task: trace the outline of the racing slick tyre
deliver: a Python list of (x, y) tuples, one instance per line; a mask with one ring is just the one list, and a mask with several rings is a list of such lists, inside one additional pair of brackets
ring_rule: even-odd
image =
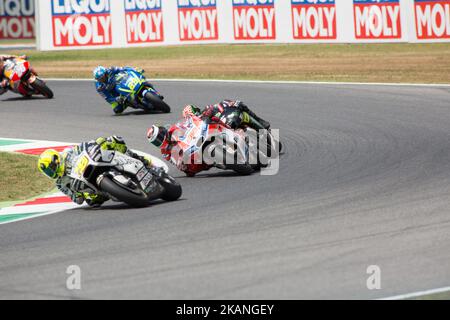
[(162, 100), (157, 96), (149, 92), (148, 91), (145, 95), (145, 99), (157, 110), (161, 111), (164, 113), (170, 113), (171, 110), (169, 105)]
[(127, 204), (133, 207), (146, 207), (149, 203), (148, 196), (141, 189), (139, 193), (133, 192), (113, 180), (109, 177), (104, 177), (101, 182), (99, 187), (106, 192), (115, 198), (122, 201)]
[(166, 201), (174, 201), (180, 198), (182, 194), (182, 189), (180, 184), (176, 182), (173, 178), (166, 174), (165, 174), (160, 178), (157, 180), (164, 189), (164, 191), (162, 195), (161, 194), (161, 199), (165, 200)]
[(52, 91), (41, 79), (37, 78), (36, 79), (31, 85), (33, 88), (45, 97), (49, 99), (51, 99), (54, 97), (54, 93)]

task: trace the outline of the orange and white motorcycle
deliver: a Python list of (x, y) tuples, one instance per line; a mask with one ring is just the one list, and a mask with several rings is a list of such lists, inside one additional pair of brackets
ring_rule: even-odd
[(28, 60), (27, 60), (22, 57), (11, 59), (7, 59), (4, 64), (3, 78), (6, 78), (7, 85), (7, 89), (26, 97), (30, 97), (33, 95), (42, 95), (50, 100), (54, 95), (51, 89), (47, 86), (45, 82), (39, 78), (36, 72)]

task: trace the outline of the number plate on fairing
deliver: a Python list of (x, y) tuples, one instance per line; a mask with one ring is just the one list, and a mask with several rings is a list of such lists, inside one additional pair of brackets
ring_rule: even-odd
[(80, 158), (77, 163), (76, 166), (75, 172), (80, 176), (84, 176), (83, 175), (89, 163), (89, 159), (85, 156), (84, 156)]
[(148, 170), (144, 167), (142, 167), (141, 170), (140, 169), (136, 175), (136, 178), (137, 176), (138, 181), (142, 181), (143, 178), (148, 174)]
[(156, 185), (155, 179), (153, 179), (153, 175), (149, 173), (142, 179), (141, 184), (142, 188), (146, 191), (144, 192), (149, 192), (150, 190), (155, 188), (155, 183)]

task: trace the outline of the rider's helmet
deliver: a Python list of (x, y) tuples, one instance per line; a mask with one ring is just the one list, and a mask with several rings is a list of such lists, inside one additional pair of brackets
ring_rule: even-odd
[(182, 114), (184, 118), (187, 118), (193, 116), (197, 116), (201, 113), (201, 109), (194, 105), (186, 105), (183, 110)]
[(102, 66), (99, 66), (95, 68), (93, 72), (94, 79), (100, 82), (105, 82), (106, 80), (107, 70), (106, 68)]
[(64, 167), (62, 163), (62, 158), (60, 154), (56, 150), (52, 149), (46, 149), (40, 156), (38, 160), (38, 170), (47, 176), (52, 179), (56, 179), (62, 176), (64, 171)]
[(157, 147), (160, 147), (167, 138), (168, 132), (167, 128), (163, 126), (159, 126), (153, 125), (147, 132), (147, 137), (148, 141)]

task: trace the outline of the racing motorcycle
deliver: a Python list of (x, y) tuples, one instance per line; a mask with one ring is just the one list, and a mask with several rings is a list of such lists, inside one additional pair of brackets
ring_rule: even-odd
[(171, 110), (169, 105), (163, 101), (163, 96), (152, 86), (148, 83), (142, 73), (140, 73), (134, 70), (127, 70), (116, 75), (116, 84), (115, 89), (121, 98), (121, 102), (127, 106), (137, 109), (140, 109), (148, 111), (161, 111), (164, 113), (170, 113)]
[(8, 89), (23, 96), (28, 97), (35, 95), (42, 95), (48, 99), (52, 99), (54, 95), (52, 91), (41, 78), (40, 79), (35, 71), (31, 66), (30, 62), (21, 58), (17, 58), (13, 59), (9, 59), (5, 61), (4, 72), (4, 77), (6, 77), (8, 82)]
[(175, 180), (162, 169), (148, 168), (140, 161), (122, 153), (108, 150), (97, 150), (92, 154), (85, 151), (80, 154), (75, 161), (70, 174), (71, 177), (80, 181), (81, 185), (80, 191), (92, 194), (97, 194), (107, 196), (112, 200), (118, 202), (123, 202), (133, 207), (143, 207), (148, 205), (150, 200), (154, 200), (160, 198), (166, 201), (175, 201), (182, 195), (182, 188)]
[[(221, 113), (219, 121), (223, 124), (228, 127), (235, 128), (240, 128), (246, 130), (249, 128), (255, 128), (264, 132), (265, 128), (256, 119), (246, 112), (228, 108)], [(283, 148), (282, 143), (273, 136), (269, 128), (266, 132), (268, 136), (266, 143), (270, 145), (273, 143), (278, 143), (278, 152), (281, 153)], [(270, 148), (268, 151), (268, 156), (270, 156)], [(272, 149), (276, 147), (273, 145)]]
[(241, 175), (247, 175), (268, 165), (270, 158), (274, 156), (277, 151), (278, 143), (269, 131), (258, 132), (250, 127), (241, 128), (233, 130), (221, 122), (213, 122), (208, 119), (203, 119), (195, 115), (176, 125), (179, 129), (174, 131), (171, 138), (173, 145), (171, 155), (175, 163), (204, 164), (208, 169), (214, 167), (225, 170), (232, 170)]

